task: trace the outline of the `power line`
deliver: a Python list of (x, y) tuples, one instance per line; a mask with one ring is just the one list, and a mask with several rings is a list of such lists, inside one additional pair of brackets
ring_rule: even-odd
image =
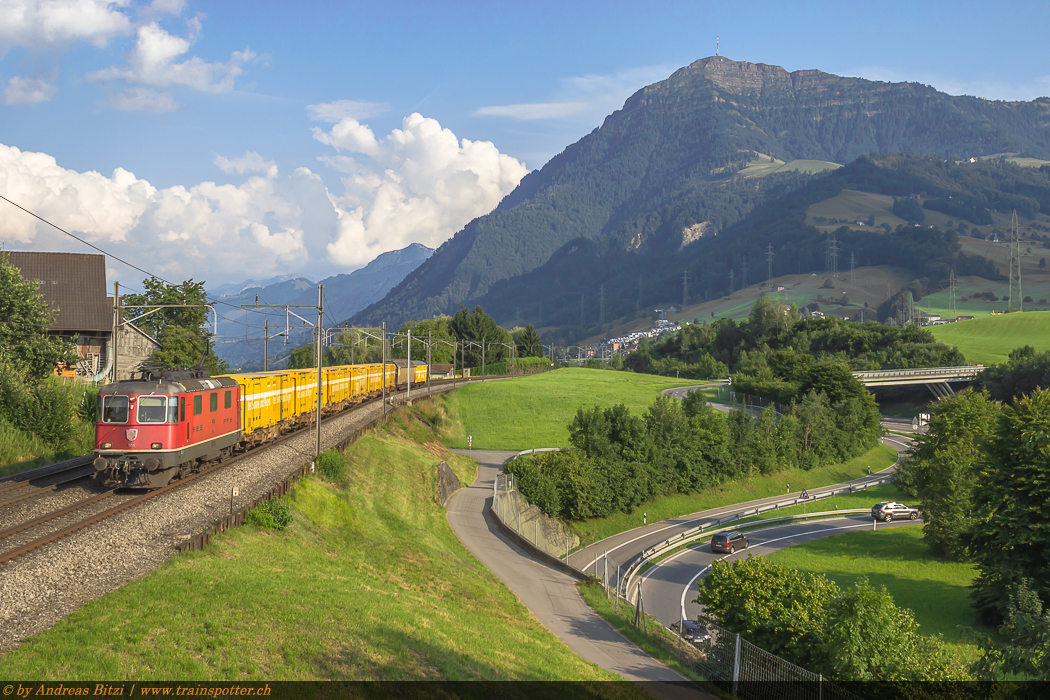
[[(64, 234), (102, 254), (150, 277), (155, 278), (172, 287), (178, 286), (154, 273), (146, 270), (117, 256), (70, 232), (0, 194), (0, 198), (33, 217)], [(206, 292), (204, 297), (215, 303), (237, 308), (237, 306), (210, 296)], [(229, 320), (224, 317), (223, 321), (238, 322)]]

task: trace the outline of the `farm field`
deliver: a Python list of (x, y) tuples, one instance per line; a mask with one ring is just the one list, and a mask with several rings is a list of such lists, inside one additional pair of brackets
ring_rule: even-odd
[[(659, 497), (635, 510), (632, 514), (618, 513), (602, 518), (595, 518), (572, 524), (583, 546), (642, 525), (642, 513), (646, 513), (649, 523), (729, 505), (783, 494), (787, 492), (799, 492), (848, 481), (867, 475), (869, 465), (873, 473), (889, 467), (896, 459), (896, 452), (890, 447), (881, 444), (870, 451), (849, 461), (808, 470), (795, 469), (725, 483), (694, 494), (678, 494)], [(835, 504), (834, 500), (821, 502)]]
[(697, 384), (697, 380), (684, 380), (625, 372), (576, 368), (564, 368), (555, 371), (509, 380), (467, 386), (443, 398), (455, 428), (443, 439), (447, 447), (467, 449), (467, 434), (472, 436), (474, 449), (523, 450), (538, 447), (569, 447), (567, 427), (580, 407), (607, 406), (623, 403), (635, 414), (642, 413), (665, 388)]
[(784, 549), (769, 556), (771, 561), (790, 568), (811, 573), (823, 573), (841, 586), (850, 586), (861, 578), (867, 578), (874, 586), (885, 586), (899, 606), (912, 610), (923, 634), (942, 634), (946, 642), (958, 648), (974, 649), (972, 645), (960, 635), (959, 625), (980, 629), (974, 612), (969, 603), (969, 587), (976, 573), (972, 565), (939, 561), (931, 556), (922, 540), (921, 528), (916, 526), (870, 531), (861, 531), (833, 536)]
[[(475, 463), (445, 450), (422, 424), (402, 409), (387, 427), (362, 437), (347, 450), (348, 472), (342, 484), (310, 477), (284, 499), (293, 509), (293, 523), (283, 532), (244, 525), (214, 537), (205, 551), (179, 555), (156, 571), (82, 607), (62, 623), (0, 656), (0, 676), (7, 680), (300, 680), (613, 680), (617, 677), (579, 658), (536, 620), (509, 589), (475, 559), (451, 531), (443, 508), (435, 499), (435, 467), (444, 459), (465, 484), (474, 481)], [(641, 697), (641, 690), (630, 684), (603, 684), (588, 688), (590, 697)], [(416, 410), (429, 421), (435, 419), (422, 404)], [(522, 687), (519, 698), (537, 690)]]
[(1050, 350), (1050, 312), (1044, 311), (1028, 312), (990, 316), (938, 326), (929, 327), (932, 333), (941, 341), (959, 348), (970, 362), (988, 365), (1007, 361), (1010, 350), (1029, 344), (1038, 351)]
[(765, 154), (758, 154), (758, 158), (750, 162), (748, 166), (739, 173), (742, 177), (761, 177), (780, 172), (796, 171), (811, 174), (822, 172), (826, 170), (832, 170), (843, 167), (839, 164), (827, 161), (813, 160), (794, 160), (787, 162), (777, 159)]

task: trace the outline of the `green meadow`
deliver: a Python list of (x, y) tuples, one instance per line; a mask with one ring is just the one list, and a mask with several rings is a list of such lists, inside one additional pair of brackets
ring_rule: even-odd
[(509, 380), (470, 385), (456, 391), (444, 398), (453, 424), (459, 424), (444, 440), (447, 447), (467, 449), (467, 435), (473, 436), (473, 449), (522, 450), (540, 447), (568, 447), (569, 428), (578, 408), (605, 407), (623, 403), (635, 414), (641, 414), (664, 389), (698, 384), (696, 380), (676, 380), (672, 378), (626, 372), (577, 368), (564, 368), (555, 371)]
[(987, 365), (1007, 361), (1010, 350), (1029, 344), (1038, 351), (1050, 350), (1050, 311), (1032, 311), (1023, 313), (996, 315), (932, 327), (930, 329), (938, 340), (958, 348), (970, 362)]

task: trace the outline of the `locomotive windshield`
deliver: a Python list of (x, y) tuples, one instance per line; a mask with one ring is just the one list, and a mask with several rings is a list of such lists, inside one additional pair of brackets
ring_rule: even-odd
[(125, 396), (108, 395), (100, 397), (102, 413), (101, 420), (105, 423), (126, 423), (128, 419), (129, 398)]
[(164, 423), (166, 419), (168, 396), (139, 396), (138, 419), (139, 424), (148, 423)]

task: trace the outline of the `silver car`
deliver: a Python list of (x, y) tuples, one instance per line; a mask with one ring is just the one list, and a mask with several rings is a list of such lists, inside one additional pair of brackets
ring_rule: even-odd
[(881, 502), (874, 505), (871, 513), (873, 518), (884, 522), (888, 522), (898, 519), (908, 519), (915, 520), (922, 516), (919, 510), (897, 502)]

